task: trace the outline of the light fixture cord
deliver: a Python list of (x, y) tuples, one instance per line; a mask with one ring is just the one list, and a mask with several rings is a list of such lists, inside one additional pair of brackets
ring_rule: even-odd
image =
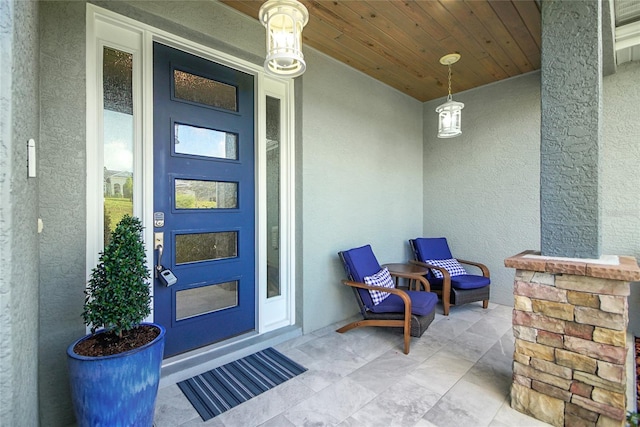
[(451, 64), (448, 64), (448, 95), (447, 100), (450, 101), (452, 100), (451, 89)]

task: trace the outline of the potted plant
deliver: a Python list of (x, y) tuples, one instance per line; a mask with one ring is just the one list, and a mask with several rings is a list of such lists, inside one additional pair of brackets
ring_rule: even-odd
[(164, 347), (165, 329), (160, 325), (141, 322), (149, 315), (151, 298), (147, 281), (150, 277), (142, 237), (143, 228), (138, 218), (125, 215), (116, 227), (109, 242), (100, 256), (98, 264), (93, 270), (87, 287), (83, 315), (84, 323), (91, 328), (91, 333), (70, 345), (67, 350), (73, 404), (79, 426), (152, 426)]

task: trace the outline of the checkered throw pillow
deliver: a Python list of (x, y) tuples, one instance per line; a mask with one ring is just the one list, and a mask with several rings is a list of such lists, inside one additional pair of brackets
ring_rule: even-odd
[[(371, 276), (364, 276), (364, 283), (371, 286), (380, 286), (390, 288), (395, 288), (395, 284), (389, 273), (388, 269), (384, 267), (377, 273)], [(373, 301), (374, 305), (377, 305), (385, 299), (390, 295), (390, 293), (376, 290), (369, 290), (370, 295)]]
[[(426, 260), (423, 262), (436, 266), (445, 268), (449, 272), (450, 276), (454, 276), (463, 275), (467, 274), (467, 273), (463, 266), (455, 259), (444, 259), (442, 260)], [(436, 278), (444, 278), (443, 274), (438, 270), (434, 269), (430, 269)]]

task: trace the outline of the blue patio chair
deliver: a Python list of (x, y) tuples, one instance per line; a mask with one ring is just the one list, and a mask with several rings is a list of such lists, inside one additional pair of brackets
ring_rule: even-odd
[[(483, 301), (483, 308), (487, 309), (490, 295), (490, 274), (488, 268), (481, 263), (454, 258), (449, 248), (446, 238), (418, 238), (409, 240), (415, 259), (409, 262), (428, 268), (427, 278), (432, 287), (433, 291), (441, 295), (444, 315), (448, 315), (450, 305), (460, 305), (477, 301)], [(473, 266), (481, 270), (482, 275), (468, 274), (466, 270), (461, 264)]]
[(380, 266), (374, 254), (370, 245), (360, 247), (338, 252), (343, 263), (348, 279), (342, 282), (353, 289), (363, 318), (340, 328), (336, 332), (343, 333), (355, 328), (370, 326), (397, 327), (403, 328), (404, 340), (404, 353), (409, 354), (410, 336), (420, 337), (432, 322), (435, 315), (435, 307), (437, 303), (437, 295), (429, 291), (429, 282), (425, 279), (420, 281), (426, 291), (410, 291), (396, 288), (396, 283), (387, 269)]

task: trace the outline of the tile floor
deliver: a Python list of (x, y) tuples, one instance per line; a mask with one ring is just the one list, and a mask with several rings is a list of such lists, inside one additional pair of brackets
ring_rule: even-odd
[(412, 338), (409, 356), (402, 354), (402, 334), (389, 328), (359, 328), (340, 335), (334, 331), (346, 321), (285, 342), (274, 348), (306, 367), (308, 371), (204, 423), (175, 384), (160, 388), (156, 408), (155, 427), (215, 426), (220, 427), (358, 426), (413, 426), (417, 427), (438, 426), (549, 426), (512, 409), (509, 405), (509, 392), (514, 338), (511, 329), (511, 307), (492, 304), (484, 311), (479, 303), (452, 308), (450, 316), (436, 315), (435, 320), (421, 338)]

